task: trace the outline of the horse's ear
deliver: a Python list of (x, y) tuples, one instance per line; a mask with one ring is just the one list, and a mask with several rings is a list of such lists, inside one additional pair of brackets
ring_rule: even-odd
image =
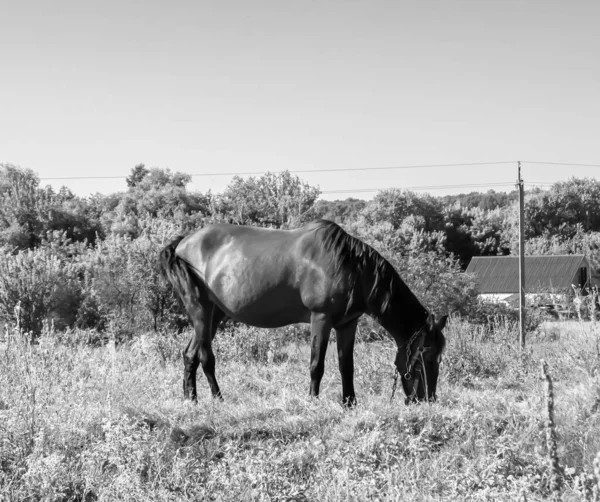
[(436, 323), (436, 327), (440, 330), (443, 330), (446, 325), (448, 319), (448, 315), (445, 315), (440, 318), (440, 320)]

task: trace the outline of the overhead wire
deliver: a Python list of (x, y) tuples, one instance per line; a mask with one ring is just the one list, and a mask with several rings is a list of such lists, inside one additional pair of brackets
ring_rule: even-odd
[(514, 186), (516, 182), (497, 182), (493, 183), (462, 184), (446, 185), (438, 185), (416, 186), (399, 187), (371, 188), (348, 189), (330, 190), (324, 190), (320, 193), (358, 193), (379, 191), (389, 189), (416, 190), (432, 190), (454, 188), (472, 188), (491, 187), (510, 186)]
[(570, 163), (552, 162), (530, 161), (522, 161), (522, 164), (545, 165), (567, 166), (570, 167), (585, 167), (600, 168), (600, 164), (590, 164)]
[[(490, 166), (516, 164), (516, 161), (497, 161), (493, 162), (462, 163), (442, 164), (429, 164), (352, 168), (310, 169), (275, 171), (256, 171), (244, 172), (240, 171), (230, 172), (195, 173), (189, 174), (190, 177), (223, 176), (248, 176), (271, 173), (276, 174), (287, 172), (294, 174), (345, 172), (363, 172), (383, 170), (412, 169), (443, 168)], [(431, 185), (400, 187), (382, 187), (347, 189), (329, 190), (322, 190), (321, 194), (344, 194), (376, 192), (386, 189), (421, 190), (432, 190), (466, 188), (484, 188), (514, 186), (516, 182), (500, 182), (465, 184)], [(63, 177), (40, 177), (40, 180), (48, 181), (73, 180), (127, 179), (127, 176), (65, 176)], [(569, 166), (574, 167), (600, 167), (600, 165), (591, 164), (568, 163), (533, 161), (522, 161), (521, 164)], [(555, 183), (528, 181), (527, 185), (542, 186), (551, 186)]]
[[(334, 172), (365, 171), (385, 170), (406, 169), (435, 168), (448, 167), (470, 167), (509, 164), (515, 164), (515, 161), (500, 161), (496, 162), (467, 163), (439, 164), (410, 165), (396, 166), (367, 167), (357, 168), (306, 169), (296, 170), (272, 171), (267, 170), (246, 172), (223, 172), (201, 173), (196, 173), (188, 174), (192, 177), (217, 176), (223, 176), (254, 175), (271, 173), (275, 174), (279, 174), (283, 172), (289, 172), (295, 174)], [(94, 179), (124, 179), (128, 176), (66, 176), (64, 177), (41, 177), (40, 180), (71, 180)]]

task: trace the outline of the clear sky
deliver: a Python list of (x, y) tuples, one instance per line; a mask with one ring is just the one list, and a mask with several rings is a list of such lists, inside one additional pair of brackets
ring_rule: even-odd
[[(508, 161), (519, 160), (600, 164), (600, 1), (514, 0), (391, 1), (325, 0), (156, 1), (0, 0), (0, 160), (33, 169), (42, 178), (81, 176), (126, 176), (137, 163), (191, 173), (309, 170)], [(375, 188), (483, 184), (482, 192), (495, 183), (515, 181), (517, 164), (505, 165), (311, 173), (299, 176), (327, 191)], [(545, 166), (523, 163), (524, 181), (553, 182), (573, 176), (600, 176), (600, 167)], [(59, 187), (63, 183), (81, 195), (125, 189), (124, 179), (42, 181)], [(231, 179), (226, 176), (195, 177), (191, 189), (221, 191)], [(345, 198), (352, 193), (324, 193), (324, 198)], [(472, 189), (430, 190), (434, 194)], [(357, 193), (359, 197), (370, 198), (374, 193)]]

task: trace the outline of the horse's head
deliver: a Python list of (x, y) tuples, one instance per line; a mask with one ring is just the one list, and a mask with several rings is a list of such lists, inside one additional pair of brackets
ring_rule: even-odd
[(400, 375), (403, 388), (407, 397), (405, 401), (407, 404), (416, 401), (428, 400), (435, 401), (436, 393), (440, 362), (445, 345), (445, 338), (442, 331), (446, 324), (448, 316), (443, 316), (437, 323), (431, 313), (425, 325), (419, 331), (415, 332), (407, 343), (399, 347), (395, 363)]

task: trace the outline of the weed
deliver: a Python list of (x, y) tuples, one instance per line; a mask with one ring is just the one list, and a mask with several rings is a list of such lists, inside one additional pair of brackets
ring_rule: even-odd
[[(226, 401), (213, 401), (201, 373), (199, 377), (199, 401), (197, 406), (181, 399), (181, 349), (189, 333), (145, 333), (118, 345), (113, 338), (91, 346), (83, 340), (95, 335), (85, 330), (58, 334), (47, 328), (34, 345), (12, 328), (0, 351), (0, 499), (15, 500), (371, 500), (546, 500), (556, 492), (565, 500), (593, 500), (599, 485), (600, 418), (596, 404), (600, 391), (596, 372), (595, 332), (590, 324), (559, 323), (560, 336), (551, 341), (541, 333), (530, 338), (528, 351), (521, 354), (515, 329), (500, 325), (492, 331), (454, 319), (447, 329), (448, 345), (441, 368), (439, 402), (407, 407), (398, 398), (390, 403), (395, 347), (389, 340), (358, 342), (355, 349), (355, 375), (358, 406), (346, 411), (339, 404), (341, 389), (335, 347), (328, 351), (321, 395), (317, 400), (308, 397), (310, 348), (304, 328), (269, 331), (230, 325), (215, 338), (218, 375)], [(558, 489), (549, 468), (543, 384), (538, 371), (541, 355), (553, 370), (553, 405), (556, 455), (561, 467)]]

